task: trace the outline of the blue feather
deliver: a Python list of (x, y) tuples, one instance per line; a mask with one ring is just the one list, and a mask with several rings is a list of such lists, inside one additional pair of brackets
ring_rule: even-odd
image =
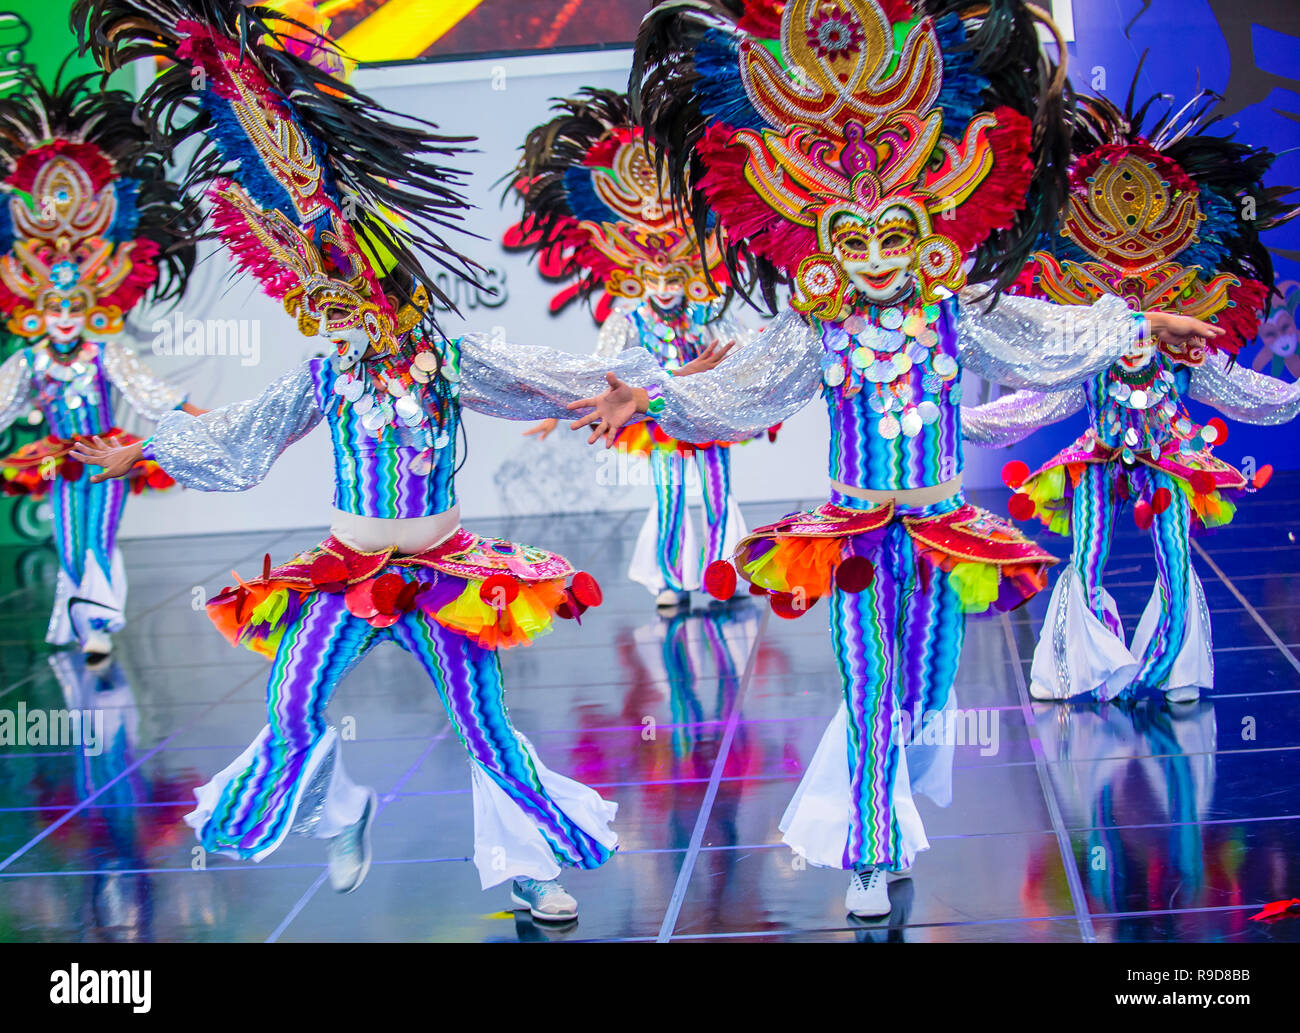
[(943, 65), (943, 79), (937, 102), (943, 113), (945, 134), (959, 138), (973, 117), (984, 106), (983, 93), (989, 86), (989, 80), (977, 70), (974, 50), (967, 48), (967, 35), (964, 25), (955, 14), (949, 13), (936, 20), (935, 27), (941, 50)]
[(1198, 241), (1188, 246), (1178, 257), (1180, 263), (1187, 266), (1200, 266), (1208, 275), (1213, 276), (1232, 252), (1232, 241), (1239, 233), (1237, 206), (1233, 201), (1202, 185), (1199, 192), (1198, 202), (1205, 219), (1198, 228)]
[(593, 169), (587, 166), (571, 166), (564, 172), (565, 190), (571, 210), (577, 219), (601, 222), (618, 222), (619, 216), (600, 200), (593, 184)]
[(736, 128), (762, 129), (767, 125), (749, 102), (738, 74), (739, 58), (735, 39), (717, 30), (709, 30), (694, 52), (694, 66), (699, 78), (694, 88), (704, 114), (726, 125)]
[(6, 193), (0, 192), (0, 253), (5, 253), (11, 250), (15, 239), (14, 229), (10, 212), (10, 205), (13, 195)]
[[(297, 223), (298, 215), (290, 194), (266, 166), (228, 102), (211, 91), (202, 93), (202, 103), (213, 119), (210, 135), (224, 161), (237, 163), (238, 167), (232, 175), (255, 202), (264, 208), (274, 208)], [(327, 165), (324, 161), (325, 150), (318, 140), (304, 132), (306, 142), (322, 171), (322, 185), (324, 192), (336, 202), (340, 201)]]
[(137, 202), (140, 184), (135, 179), (123, 177), (117, 181), (114, 188), (117, 205), (115, 217), (108, 230), (108, 238), (118, 244), (131, 240), (134, 236), (139, 217)]

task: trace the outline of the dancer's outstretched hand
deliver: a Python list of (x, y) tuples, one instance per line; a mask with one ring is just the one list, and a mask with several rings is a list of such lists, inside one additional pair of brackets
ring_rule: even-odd
[(1194, 345), (1200, 341), (1209, 341), (1223, 335), (1225, 331), (1222, 328), (1195, 318), (1158, 311), (1144, 312), (1151, 336), (1156, 337), (1164, 344), (1174, 347), (1180, 347), (1186, 344)]
[(716, 367), (735, 347), (737, 342), (732, 340), (725, 343), (715, 340), (702, 352), (694, 359), (676, 371), (676, 376), (684, 376), (709, 371)]
[(107, 479), (123, 477), (142, 459), (143, 442), (137, 442), (123, 446), (117, 444), (116, 437), (107, 442), (95, 435), (93, 445), (78, 443), (70, 452), (71, 457), (85, 464), (102, 467), (104, 471), (89, 478), (92, 483), (98, 483)]
[(587, 444), (594, 444), (599, 438), (604, 438), (606, 448), (611, 447), (618, 432), (638, 414), (647, 411), (649, 398), (645, 389), (632, 387), (618, 378), (612, 371), (605, 375), (610, 388), (600, 395), (577, 400), (568, 404), (569, 410), (594, 410), (570, 424), (571, 429), (577, 430), (590, 425), (594, 428)]
[(523, 432), (521, 436), (531, 436), (536, 435), (539, 441), (545, 440), (547, 436), (554, 431), (558, 424), (558, 420), (554, 418), (547, 418), (537, 423)]

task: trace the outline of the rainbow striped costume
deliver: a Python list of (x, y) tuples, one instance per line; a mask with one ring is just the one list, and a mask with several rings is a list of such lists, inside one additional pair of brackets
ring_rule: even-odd
[(54, 539), (60, 562), (55, 604), (45, 641), (58, 645), (85, 640), (93, 631), (119, 631), (123, 626), (127, 584), (116, 537), (128, 493), (167, 489), (173, 482), (154, 463), (139, 462), (126, 479), (92, 484), (81, 464), (67, 455), (76, 444), (96, 435), (118, 438), (124, 444), (140, 439), (117, 429), (112, 411), (115, 391), (140, 417), (153, 421), (186, 402), (185, 392), (158, 379), (129, 349), (113, 339), (103, 342), (77, 340), (64, 349), (47, 340), (21, 349), (0, 366), (0, 430), (35, 407), (39, 409), (50, 432), (0, 460), (1, 485), (6, 493), (48, 496), (52, 510)]
[[(345, 774), (337, 733), (326, 722), (325, 709), (340, 680), (376, 645), (390, 641), (413, 654), (428, 674), (471, 760), (476, 819), (474, 856), (485, 888), (514, 877), (553, 879), (564, 865), (594, 868), (609, 858), (618, 840), (609, 826), (617, 808), (590, 789), (548, 770), (507, 715), (497, 650), (527, 643), (550, 630), (556, 616), (576, 617), (601, 599), (594, 581), (551, 552), (467, 532), (453, 523), (450, 535), (419, 553), (360, 548), (338, 533), (277, 567), (267, 560), (260, 577), (242, 579), (210, 600), (208, 614), (231, 642), (244, 645), (270, 658), (267, 725), (243, 754), (196, 792), (199, 807), (186, 818), (207, 850), (262, 860), (294, 832), (328, 839), (359, 819), (367, 794)], [(242, 491), (260, 482), (287, 448), (323, 421), (329, 426), (335, 462), (335, 507), (346, 514), (396, 522), (455, 512), (455, 443), (461, 404), (502, 418), (531, 419), (566, 413), (565, 402), (597, 392), (609, 362), (469, 337), (433, 343), (453, 402), (438, 414), (421, 409), (405, 421), (398, 406), (381, 421), (385, 399), (359, 388), (324, 359), (312, 359), (281, 377), (256, 398), (195, 417), (177, 412), (162, 420), (145, 453), (184, 485), (207, 491)], [(629, 376), (645, 376), (647, 359), (630, 355), (614, 366)]]
[[(644, 420), (625, 427), (616, 438), (615, 447), (647, 458), (655, 491), (655, 509), (645, 519), (629, 570), (629, 577), (656, 594), (665, 589), (681, 592), (698, 589), (702, 569), (728, 555), (746, 531), (730, 490), (730, 440), (695, 444), (670, 437), (652, 420)], [(717, 315), (714, 304), (691, 303), (684, 305), (677, 319), (666, 318), (645, 300), (630, 309), (613, 311), (602, 324), (595, 355), (609, 360), (628, 348), (644, 350), (664, 370), (675, 371), (695, 359), (710, 343), (732, 340), (742, 341), (749, 336), (731, 317)], [(704, 541), (698, 550), (694, 548), (695, 534), (687, 509), (688, 463), (696, 464), (702, 494), (705, 531)]]
[[(1027, 540), (1012, 524), (966, 502), (957, 480), (962, 468), (961, 370), (1027, 386), (1057, 384), (1110, 365), (1134, 340), (1135, 325), (1122, 301), (1104, 299), (1075, 317), (1088, 323), (1087, 348), (1045, 356), (1038, 349), (1062, 309), (1034, 299), (1004, 298), (989, 312), (971, 296), (931, 305), (865, 309), (843, 322), (821, 322), (788, 309), (735, 358), (731, 370), (654, 381), (664, 403), (656, 418), (669, 432), (682, 437), (740, 439), (792, 415), (819, 392), (827, 405), (830, 429), (829, 474), (836, 487), (824, 505), (756, 530), (743, 539), (732, 559), (741, 576), (769, 598), (777, 615), (796, 618), (828, 595), (832, 643), (841, 678), (845, 706), (827, 730), (818, 764), (810, 767), (781, 823), (785, 841), (816, 865), (847, 868), (875, 865), (901, 870), (928, 844), (910, 796), (905, 754), (894, 735), (903, 714), (938, 712), (947, 705), (962, 646), (965, 614), (1014, 609), (1043, 587), (1052, 557)], [(859, 490), (895, 492), (951, 483), (952, 495), (923, 507), (868, 502), (852, 493)]]

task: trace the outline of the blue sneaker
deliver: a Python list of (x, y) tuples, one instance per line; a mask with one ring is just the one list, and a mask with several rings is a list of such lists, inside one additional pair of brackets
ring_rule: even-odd
[(568, 921), (577, 917), (578, 907), (576, 899), (566, 892), (557, 879), (545, 881), (527, 878), (513, 880), (511, 896), (512, 901), (517, 907), (527, 909), (534, 919), (549, 921)]

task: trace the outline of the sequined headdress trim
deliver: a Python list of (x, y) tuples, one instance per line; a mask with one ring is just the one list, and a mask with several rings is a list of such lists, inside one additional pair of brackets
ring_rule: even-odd
[(29, 72), (20, 82), (20, 91), (0, 101), (0, 310), (9, 315), (9, 330), (28, 339), (44, 333), (43, 311), (49, 301), (80, 300), (90, 334), (101, 336), (121, 331), (124, 315), (152, 288), (158, 297), (177, 297), (194, 262), (194, 248), (182, 242), (197, 226), (196, 212), (184, 203), (177, 188), (163, 176), (164, 158), (145, 130), (132, 122), (133, 100), (125, 92), (99, 90), (89, 74), (46, 87)]
[(665, 172), (646, 145), (642, 130), (633, 124), (626, 96), (613, 91), (588, 89), (555, 105), (558, 116), (529, 132), (521, 159), (511, 175), (511, 191), (523, 205), (523, 219), (508, 231), (503, 242), (508, 249), (535, 252), (542, 275), (567, 285), (552, 299), (552, 311), (558, 311), (577, 298), (600, 294), (593, 313), (602, 320), (616, 298), (638, 299), (650, 292), (647, 282), (662, 275), (682, 283), (688, 301), (713, 302), (728, 282), (716, 233), (697, 234), (685, 227), (672, 207)]
[[(1254, 337), (1274, 279), (1271, 260), (1258, 234), (1295, 216), (1298, 209), (1284, 200), (1291, 187), (1265, 187), (1263, 180), (1275, 157), (1270, 151), (1208, 133), (1218, 96), (1203, 92), (1177, 111), (1171, 105), (1145, 127), (1151, 108), (1164, 98), (1152, 97), (1135, 112), (1131, 90), (1124, 111), (1099, 96), (1079, 99), (1075, 116), (1075, 157), (1069, 175), (1070, 193), (1056, 233), (1044, 239), (1015, 289), (1066, 304), (1086, 304), (1107, 293), (1122, 297), (1136, 310), (1162, 309), (1214, 322), (1228, 331), (1210, 346), (1233, 355)], [(1175, 356), (1192, 363), (1202, 360), (1203, 350)]]
[(633, 74), (634, 104), (654, 141), (667, 149), (673, 194), (686, 205), (690, 188), (716, 213), (729, 238), (748, 254), (766, 298), (778, 280), (793, 280), (794, 308), (825, 317), (840, 315), (853, 300), (853, 289), (832, 253), (837, 225), (850, 217), (870, 221), (896, 206), (914, 220), (918, 238), (914, 271), (924, 301), (965, 284), (964, 261), (974, 258), (974, 280), (1013, 280), (1041, 223), (1045, 223), (1063, 187), (1063, 170), (1053, 169), (1054, 156), (1064, 152), (1060, 113), (1061, 75), (1037, 43), (1034, 22), (1046, 20), (1034, 7), (1011, 0), (974, 5), (928, 0), (749, 0), (712, 4), (669, 0), (658, 5), (643, 22)]
[[(460, 193), (459, 174), (441, 164), (441, 159), (461, 153), (468, 139), (435, 135), (431, 123), (405, 118), (379, 106), (335, 75), (345, 63), (337, 48), (313, 25), (267, 7), (247, 7), (237, 0), (79, 0), (72, 18), (104, 67), (111, 69), (142, 56), (172, 61), (141, 98), (141, 109), (172, 148), (191, 138), (200, 143), (186, 186), (205, 189), (212, 204), (214, 229), (241, 267), (256, 277), (268, 294), (281, 301), (306, 335), (341, 333), (360, 326), (378, 352), (400, 352), (405, 331), (424, 318), (431, 296), (454, 308), (423, 267), (424, 258), (473, 283), (476, 266), (443, 240), (442, 231), (458, 227), (467, 204)], [(300, 5), (290, 9), (301, 16), (311, 10)]]

